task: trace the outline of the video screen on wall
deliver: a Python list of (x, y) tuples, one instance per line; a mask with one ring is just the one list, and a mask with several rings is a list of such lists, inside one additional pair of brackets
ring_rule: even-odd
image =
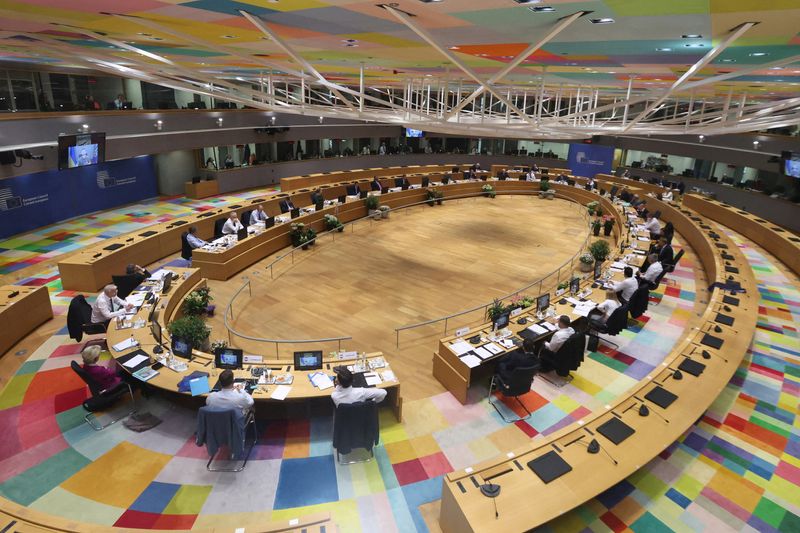
[(58, 141), (58, 164), (59, 170), (94, 165), (105, 161), (105, 133), (90, 133), (88, 134), (66, 135), (59, 136)]
[(414, 129), (410, 128), (405, 128), (406, 137), (416, 137), (420, 138), (424, 136), (424, 132), (421, 130)]
[(788, 176), (800, 179), (800, 152), (790, 152), (786, 151), (782, 153), (782, 173)]

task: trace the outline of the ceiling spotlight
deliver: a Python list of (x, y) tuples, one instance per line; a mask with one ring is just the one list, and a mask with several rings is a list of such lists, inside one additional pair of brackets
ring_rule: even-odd
[(736, 61), (735, 59), (725, 58), (727, 59), (721, 59), (721, 62), (724, 63), (732, 63)]
[(754, 57), (760, 57), (768, 55), (768, 53), (762, 52), (752, 52), (754, 53), (750, 53), (749, 56)]
[(682, 35), (682, 38), (687, 39), (697, 39), (702, 38), (702, 35), (698, 34), (686, 34)]
[(688, 44), (683, 45), (688, 48), (704, 48), (705, 46), (705, 44), (701, 43), (692, 43)]
[(604, 18), (600, 18), (590, 19), (591, 24), (610, 24), (615, 22), (613, 18), (610, 18), (606, 17)]
[(555, 12), (554, 8), (550, 6), (535, 6), (531, 7), (528, 7), (529, 10), (536, 13), (547, 12)]
[(217, 123), (218, 127), (222, 127), (224, 121), (223, 118), (219, 117), (221, 118), (217, 118)]
[(163, 127), (163, 121), (161, 120), (157, 120), (154, 125), (155, 129), (159, 131), (161, 131)]
[(83, 124), (81, 127), (81, 129), (84, 133), (88, 133), (90, 130), (90, 128), (88, 124)]
[(756, 141), (753, 141), (753, 146), (755, 150), (758, 150), (760, 143), (758, 140), (754, 140)]
[(442, 0), (419, 0), (423, 3), (438, 3), (444, 1)]
[(452, 46), (448, 48), (451, 50), (458, 50), (461, 48), (457, 46)]
[(665, 47), (663, 48), (656, 48), (656, 51), (661, 52), (668, 52), (672, 51), (672, 48)]
[(770, 70), (784, 70), (784, 67), (778, 66), (774, 66), (776, 67), (771, 67)]
[(277, 117), (274, 116), (270, 117), (270, 120), (271, 124), (275, 124), (276, 120), (276, 118)]
[(514, 0), (516, 3), (524, 5), (538, 4), (542, 2), (544, 0)]
[(698, 136), (698, 139), (700, 143), (703, 143), (705, 139), (705, 136), (701, 134), (701, 135)]

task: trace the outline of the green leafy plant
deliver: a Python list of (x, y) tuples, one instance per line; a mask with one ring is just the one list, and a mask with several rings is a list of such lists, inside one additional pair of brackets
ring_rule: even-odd
[(484, 195), (490, 198), (495, 198), (496, 194), (496, 192), (493, 186), (487, 183), (483, 185), (481, 189), (483, 190)]
[(582, 254), (579, 257), (579, 261), (584, 264), (592, 265), (595, 261), (594, 256), (590, 253), (587, 252)]
[(206, 324), (204, 319), (199, 316), (183, 316), (171, 322), (167, 325), (167, 329), (172, 337), (177, 337), (189, 341), (194, 347), (198, 348), (204, 345), (208, 340), (210, 336), (211, 330)]
[(210, 294), (210, 290), (207, 286), (188, 293), (182, 304), (182, 311), (184, 315), (191, 316), (198, 316), (205, 313), (211, 300), (213, 299)]
[(542, 179), (542, 180), (540, 184), (540, 191), (545, 192), (546, 192), (550, 190), (550, 185), (548, 180)]
[(444, 193), (439, 190), (435, 188), (429, 188), (426, 192), (426, 200), (429, 206), (434, 206), (434, 203), (441, 205), (444, 197)]
[(504, 305), (502, 301), (498, 299), (494, 299), (492, 304), (487, 308), (486, 315), (488, 320), (493, 321), (500, 316), (506, 312), (507, 312), (508, 308)]
[(374, 210), (378, 209), (379, 203), (379, 197), (376, 195), (370, 195), (372, 196), (368, 196), (365, 200), (365, 204), (368, 210)]
[(303, 223), (291, 223), (290, 235), (291, 241), (293, 247), (297, 247), (306, 244), (307, 240), (305, 224)]
[(610, 246), (607, 241), (603, 240), (597, 240), (589, 245), (589, 251), (595, 259), (596, 261), (603, 262), (608, 256), (610, 252)]
[(342, 231), (344, 227), (343, 225), (336, 216), (329, 214), (324, 214), (324, 220), (325, 226), (327, 230), (335, 230)]
[(591, 224), (592, 231), (595, 236), (599, 235), (599, 232), (601, 227), (601, 223), (598, 219), (594, 219)]
[(595, 211), (596, 216), (601, 217), (602, 217), (604, 212), (602, 208), (603, 207), (598, 206)]
[(562, 282), (557, 285), (557, 290), (560, 290), (565, 289), (569, 286), (569, 282), (565, 281), (566, 282)]
[(316, 231), (312, 228), (308, 227), (305, 232), (306, 242), (307, 242), (312, 245), (315, 244), (316, 234), (317, 236)]
[(586, 206), (590, 215), (594, 215), (599, 206), (599, 202), (597, 201), (591, 201), (593, 202), (589, 202)]
[(523, 309), (532, 306), (535, 302), (534, 298), (527, 296), (517, 295), (511, 298), (511, 303), (510, 308), (511, 310), (519, 308)]

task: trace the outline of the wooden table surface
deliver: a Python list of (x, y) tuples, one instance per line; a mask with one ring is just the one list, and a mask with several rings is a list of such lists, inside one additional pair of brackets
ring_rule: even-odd
[(0, 286), (0, 336), (0, 356), (4, 355), (8, 350), (37, 327), (53, 317), (53, 313), (47, 286), (36, 287), (13, 285)]

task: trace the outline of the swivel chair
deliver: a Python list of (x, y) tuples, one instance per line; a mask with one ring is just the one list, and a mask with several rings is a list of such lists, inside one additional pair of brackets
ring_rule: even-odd
[[(539, 369), (539, 364), (537, 363), (529, 366), (516, 368), (513, 372), (509, 381), (507, 383), (500, 374), (495, 374), (492, 378), (489, 389), (489, 402), (506, 423), (511, 423), (529, 418), (532, 414), (523, 403), (519, 400), (519, 396), (526, 394), (530, 391), (534, 378)], [(498, 407), (497, 402), (492, 393), (495, 388), (505, 397), (513, 397), (525, 412), (526, 416), (522, 417), (508, 418)]]
[[(243, 415), (239, 407), (227, 408), (204, 406), (198, 412), (195, 445), (200, 446), (205, 445), (210, 457), (206, 466), (208, 471), (217, 472), (240, 472), (245, 468), (251, 452), (257, 443), (258, 434), (253, 411), (249, 411), (247, 415)], [(230, 456), (226, 459), (234, 461), (242, 461), (241, 465), (230, 468), (215, 468), (211, 466), (219, 451), (222, 446), (226, 446), (230, 452)], [(253, 430), (253, 441), (248, 445), (246, 440), (247, 430), (251, 426)]]
[[(91, 323), (92, 308), (83, 295), (78, 295), (71, 300), (68, 308), (67, 319), (67, 325), (69, 336), (77, 342), (81, 342), (84, 334), (93, 335), (104, 334), (106, 331), (107, 324), (103, 323)], [(86, 343), (84, 347), (96, 344), (101, 346), (102, 349), (107, 349), (106, 339), (94, 339)]]
[[(87, 384), (91, 392), (91, 397), (85, 400), (82, 405), (89, 413), (85, 415), (84, 419), (90, 427), (96, 431), (100, 431), (106, 428), (120, 420), (129, 416), (136, 412), (136, 407), (132, 389), (129, 383), (122, 381), (112, 388), (103, 390), (98, 384), (76, 361), (71, 361), (71, 369)], [(118, 416), (105, 424), (100, 424), (97, 419), (95, 412), (104, 410), (112, 405), (126, 394), (130, 396), (132, 408), (130, 411)]]
[[(337, 460), (340, 464), (349, 464), (368, 461), (374, 458), (373, 447), (379, 443), (379, 424), (377, 403), (370, 401), (348, 404), (344, 403), (337, 406), (334, 412), (333, 446), (336, 450)], [(342, 462), (341, 454), (347, 455), (355, 448), (364, 448), (370, 456), (363, 460), (353, 460)]]
[(599, 337), (599, 334), (607, 334), (612, 336), (616, 336), (627, 327), (628, 308), (628, 304), (623, 304), (613, 311), (607, 321), (593, 320), (590, 315), (589, 322), (589, 336), (588, 349), (595, 352), (601, 340), (613, 346), (618, 349), (619, 345), (606, 339)]

